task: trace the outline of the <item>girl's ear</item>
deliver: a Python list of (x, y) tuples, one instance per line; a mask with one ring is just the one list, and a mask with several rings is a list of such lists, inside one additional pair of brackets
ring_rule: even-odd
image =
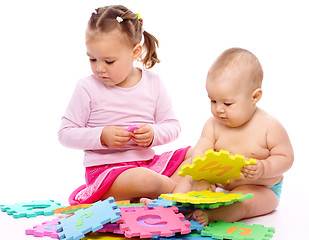
[(142, 48), (141, 44), (136, 44), (134, 48), (133, 49), (133, 58), (134, 62), (136, 60), (141, 56), (142, 52)]
[(262, 96), (262, 90), (261, 88), (257, 88), (257, 89), (253, 91), (252, 96), (252, 102), (253, 104), (257, 104), (261, 98)]

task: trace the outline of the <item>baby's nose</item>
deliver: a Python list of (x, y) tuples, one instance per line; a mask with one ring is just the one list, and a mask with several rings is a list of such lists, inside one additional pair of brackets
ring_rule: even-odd
[(220, 113), (224, 113), (224, 111), (225, 111), (223, 106), (220, 104), (218, 104), (217, 107), (217, 112)]

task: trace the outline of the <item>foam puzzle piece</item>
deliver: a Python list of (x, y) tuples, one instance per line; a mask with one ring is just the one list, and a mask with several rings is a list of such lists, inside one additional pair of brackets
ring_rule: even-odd
[(210, 237), (205, 237), (203, 236), (199, 233), (190, 233), (192, 234), (183, 235), (179, 235), (177, 234), (173, 237), (169, 238), (163, 237), (165, 238), (158, 238), (161, 240), (180, 240), (184, 239), (189, 240), (217, 240)]
[(237, 154), (233, 156), (229, 152), (224, 150), (220, 150), (220, 152), (216, 152), (212, 149), (210, 149), (205, 152), (204, 158), (199, 156), (193, 159), (192, 164), (185, 164), (178, 173), (181, 177), (182, 176), (190, 175), (192, 179), (196, 181), (203, 179), (208, 181), (209, 183), (214, 184), (219, 183), (224, 185), (228, 184), (230, 179), (238, 179), (241, 175), (241, 169), (246, 165), (256, 165), (256, 160), (252, 158), (249, 160), (245, 160), (245, 156)]
[(152, 202), (150, 202), (146, 205), (149, 207), (157, 207), (159, 206), (170, 207), (174, 205), (173, 201), (165, 199), (161, 197), (160, 197), (157, 199), (152, 200)]
[(119, 200), (121, 201), (117, 201), (115, 202), (119, 205), (120, 204), (130, 204), (131, 203), (130, 200)]
[(165, 199), (179, 202), (183, 203), (200, 204), (209, 203), (207, 204), (221, 202), (240, 201), (248, 199), (253, 197), (253, 195), (251, 194), (244, 196), (243, 194), (239, 193), (229, 193), (217, 192), (213, 192), (206, 190), (202, 191), (193, 191), (186, 193), (163, 194), (161, 194), (161, 197)]
[(7, 212), (8, 215), (13, 215), (14, 218), (18, 218), (25, 217), (29, 218), (31, 217), (35, 217), (39, 215), (49, 216), (54, 214), (54, 210), (62, 206), (60, 205), (62, 204), (54, 202), (54, 200), (38, 200), (36, 201), (28, 202), (24, 202), (6, 205), (4, 205), (0, 208), (3, 212)]
[(133, 133), (135, 129), (136, 130), (140, 128), (138, 125), (135, 124), (130, 126), (124, 131), (128, 131)]
[(191, 227), (190, 225), (190, 227), (192, 231), (194, 231), (201, 232), (204, 228), (205, 227), (198, 222), (194, 220), (190, 220)]
[(146, 204), (144, 203), (130, 203), (128, 204), (118, 204), (118, 207), (121, 208), (128, 208), (133, 207), (131, 208), (138, 207), (146, 207)]
[(79, 204), (81, 205), (76, 205), (70, 206), (59, 208), (54, 210), (54, 213), (71, 213), (77, 211), (77, 210), (87, 208), (92, 206), (92, 204)]
[(133, 210), (128, 210), (122, 211), (121, 220), (117, 223), (120, 223), (120, 229), (125, 230), (125, 236), (129, 238), (137, 236), (140, 236), (140, 238), (147, 238), (163, 236), (173, 236), (176, 232), (180, 232), (182, 234), (187, 234), (191, 232), (190, 226), (190, 222), (186, 220), (182, 214), (178, 212), (178, 208), (174, 206), (165, 209), (162, 205), (161, 207), (147, 208), (137, 208)]
[(215, 222), (211, 222), (208, 227), (207, 225), (205, 228), (202, 232), (202, 236), (210, 236), (217, 239), (225, 239), (248, 240), (268, 240), (272, 237), (275, 230), (273, 227), (265, 227), (262, 225), (255, 224), (251, 225), (247, 225), (243, 223), (240, 222), (228, 223), (224, 221), (217, 221)]
[(103, 228), (98, 230), (97, 232), (103, 232), (101, 233), (108, 232), (116, 234), (124, 234), (124, 231), (120, 229), (119, 224), (115, 223), (114, 224), (110, 223), (108, 223), (104, 225)]
[(217, 208), (221, 206), (225, 206), (230, 205), (237, 201), (243, 201), (247, 200), (251, 198), (253, 198), (253, 194), (244, 194), (242, 198), (238, 199), (233, 199), (230, 201), (225, 202), (209, 203), (211, 204), (204, 203), (200, 204), (182, 203), (178, 203), (176, 204), (181, 204), (183, 208), (195, 210), (193, 209), (212, 209)]
[(40, 225), (35, 226), (31, 229), (26, 229), (25, 231), (26, 235), (32, 235), (36, 237), (41, 237), (48, 236), (55, 239), (59, 239), (57, 229), (56, 231), (56, 226), (60, 225), (59, 224), (59, 219), (53, 219), (52, 221), (48, 221), (44, 222)]
[[(125, 236), (115, 235), (108, 233), (102, 233), (94, 232), (96, 233), (91, 233), (86, 235), (82, 240), (119, 240), (128, 239)], [(137, 237), (132, 237), (134, 238), (131, 238), (132, 240), (137, 239), (141, 239)]]
[(60, 239), (73, 240), (78, 240), (84, 237), (84, 234), (91, 232), (94, 232), (102, 228), (104, 224), (111, 222), (117, 222), (120, 218), (121, 212), (114, 200), (115, 198), (111, 197), (103, 201), (99, 201), (95, 203), (90, 207), (86, 209), (79, 210), (69, 217), (60, 221), (60, 225), (57, 227), (58, 235)]

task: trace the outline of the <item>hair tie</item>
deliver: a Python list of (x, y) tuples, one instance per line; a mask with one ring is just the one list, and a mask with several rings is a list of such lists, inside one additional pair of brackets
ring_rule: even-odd
[(116, 19), (119, 23), (123, 22), (123, 18), (119, 16), (117, 16)]
[(139, 13), (136, 13), (137, 16), (139, 21), (140, 21), (143, 26), (143, 20), (140, 15)]

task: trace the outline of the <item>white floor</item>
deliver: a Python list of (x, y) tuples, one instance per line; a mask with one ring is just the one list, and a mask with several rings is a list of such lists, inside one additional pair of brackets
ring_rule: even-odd
[[(309, 221), (308, 217), (309, 211), (309, 207), (306, 203), (308, 198), (304, 192), (295, 192), (291, 189), (283, 193), (280, 205), (277, 210), (270, 214), (265, 216), (240, 221), (249, 224), (261, 224), (267, 227), (275, 227), (276, 231), (272, 239), (275, 240), (308, 239), (309, 237), (308, 233)], [(31, 228), (36, 225), (40, 224), (45, 221), (52, 220), (56, 216), (49, 216), (47, 217), (41, 216), (34, 218), (25, 218), (15, 219), (4, 212), (0, 212), (0, 240), (7, 240), (34, 239), (40, 239), (25, 235), (25, 229)], [(52, 239), (48, 237), (44, 237), (42, 239)]]

